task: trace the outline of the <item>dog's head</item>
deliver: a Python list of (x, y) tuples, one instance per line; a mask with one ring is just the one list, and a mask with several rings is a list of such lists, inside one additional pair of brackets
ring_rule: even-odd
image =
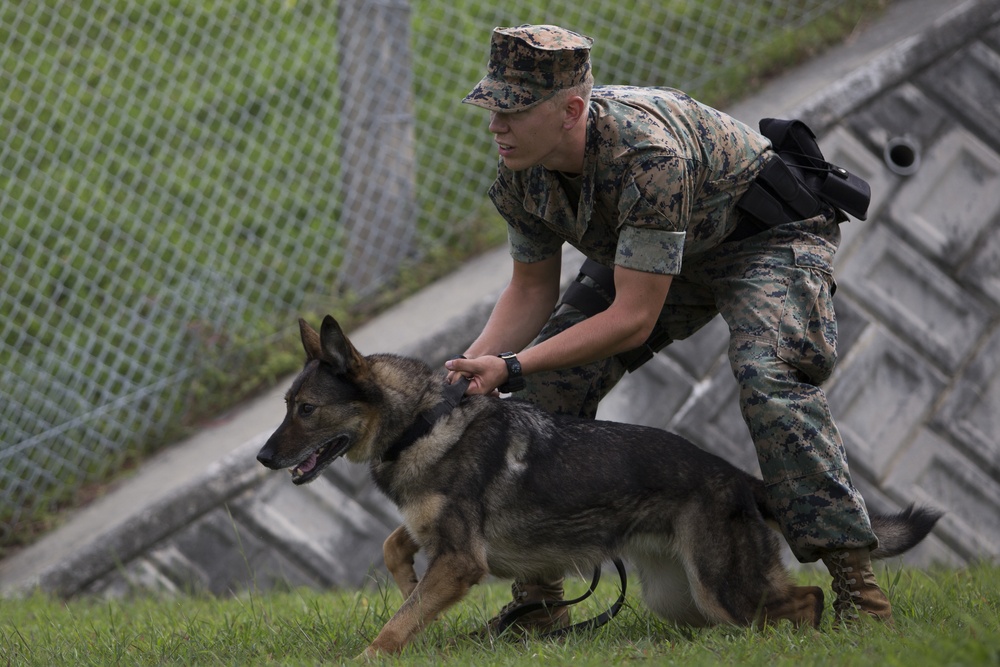
[(353, 459), (349, 452), (366, 438), (370, 430), (367, 425), (372, 408), (367, 399), (371, 387), (370, 370), (364, 357), (353, 347), (334, 318), (326, 315), (319, 334), (303, 320), (299, 320), (302, 343), (307, 356), (305, 367), (295, 380), (285, 397), (287, 408), (285, 419), (256, 456), (259, 462), (271, 469), (291, 468), (293, 481), (296, 485), (311, 482), (335, 459), (344, 454)]

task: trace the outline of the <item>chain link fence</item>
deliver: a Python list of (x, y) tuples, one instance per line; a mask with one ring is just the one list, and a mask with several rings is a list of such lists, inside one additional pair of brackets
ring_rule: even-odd
[[(12, 544), (34, 517), (166, 441), (204, 402), (205, 376), (237, 376), (266, 355), (263, 351), (303, 312), (334, 310), (376, 293), (436, 248), (457, 246), (497, 222), (486, 197), (495, 158), (484, 112), (458, 103), (484, 71), (493, 26), (555, 22), (595, 37), (596, 82), (676, 86), (715, 101), (745, 87), (751, 64), (787, 55), (791, 34), (844, 4), (817, 0), (642, 0), (607, 3), (441, 0), (216, 0), (5, 0), (0, 8), (0, 247), (0, 546)], [(856, 13), (885, 3), (869, 1), (851, 4)]]

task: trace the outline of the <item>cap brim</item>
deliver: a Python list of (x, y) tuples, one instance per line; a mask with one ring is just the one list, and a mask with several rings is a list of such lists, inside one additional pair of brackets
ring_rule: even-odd
[(462, 101), (465, 103), (493, 111), (513, 112), (527, 110), (554, 96), (557, 91), (552, 91), (545, 95), (539, 95), (536, 90), (525, 87), (513, 86), (506, 82), (502, 82), (487, 75), (477, 85)]

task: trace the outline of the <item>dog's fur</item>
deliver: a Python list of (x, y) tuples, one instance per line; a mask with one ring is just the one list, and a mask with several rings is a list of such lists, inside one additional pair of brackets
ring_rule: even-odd
[[(406, 600), (367, 649), (365, 654), (400, 651), (419, 631), (488, 575), (526, 580), (592, 570), (594, 566), (620, 555), (638, 570), (644, 603), (660, 617), (686, 624), (749, 624), (782, 620), (817, 626), (824, 606), (821, 588), (795, 586), (781, 561), (779, 536), (766, 524), (770, 519), (763, 482), (674, 434), (648, 427), (554, 416), (522, 401), (470, 395), (395, 459), (384, 456), (389, 448), (422, 414), (442, 402), (443, 377), (416, 359), (384, 354), (362, 356), (348, 340), (335, 320), (327, 315), (318, 333), (300, 319), (301, 336), (308, 360), (286, 396), (287, 417), (257, 455), (260, 462), (271, 469), (292, 468), (294, 484), (308, 483), (338, 456), (369, 465), (375, 484), (397, 505), (405, 521), (384, 543), (385, 562)], [(913, 508), (892, 516), (871, 516), (881, 546), (871, 556), (882, 559), (904, 552), (925, 537), (939, 516), (933, 511)], [(429, 564), (419, 580), (413, 565), (417, 550), (424, 549)]]

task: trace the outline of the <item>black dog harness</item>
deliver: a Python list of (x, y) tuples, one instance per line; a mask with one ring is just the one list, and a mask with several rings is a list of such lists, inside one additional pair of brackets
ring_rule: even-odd
[(443, 395), (443, 400), (431, 409), (420, 413), (412, 425), (391, 444), (382, 457), (382, 461), (396, 461), (401, 453), (414, 444), (417, 440), (426, 435), (439, 420), (450, 413), (461, 401), (469, 384), (469, 380), (461, 376), (454, 384), (444, 386)]

